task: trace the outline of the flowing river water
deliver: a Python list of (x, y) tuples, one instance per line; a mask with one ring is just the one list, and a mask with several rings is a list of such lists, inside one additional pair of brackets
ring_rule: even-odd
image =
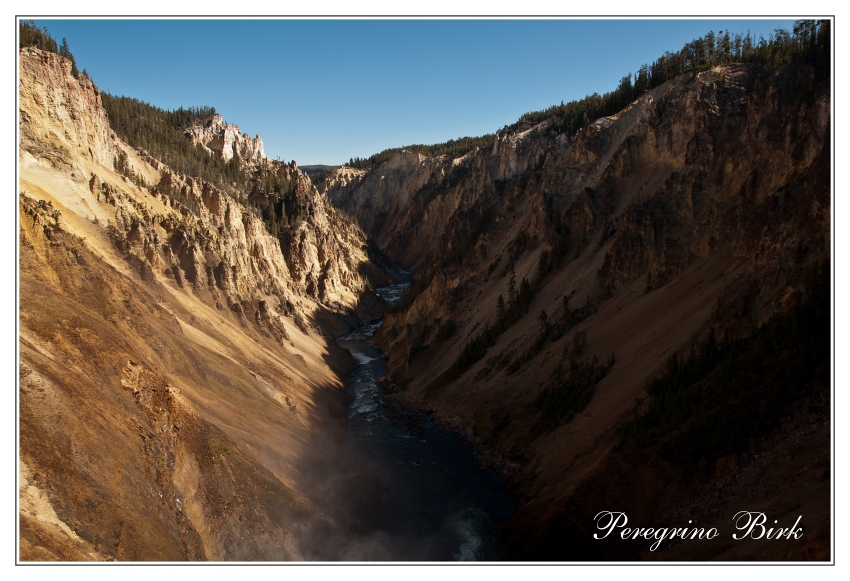
[[(439, 427), (426, 416), (386, 400), (378, 380), (386, 371), (386, 360), (370, 342), (383, 321), (376, 321), (338, 339), (338, 343), (349, 351), (359, 364), (346, 388), (350, 396), (348, 411), (346, 445), (350, 454), (381, 483), (380, 514), (370, 515), (384, 538), (393, 540), (393, 558), (406, 561), (454, 561), (494, 559), (503, 548), (493, 529), (513, 515), (513, 507), (502, 477), (495, 472), (479, 468), (472, 447), (451, 431)], [(409, 283), (405, 282), (378, 289), (379, 294), (391, 305), (396, 303)]]

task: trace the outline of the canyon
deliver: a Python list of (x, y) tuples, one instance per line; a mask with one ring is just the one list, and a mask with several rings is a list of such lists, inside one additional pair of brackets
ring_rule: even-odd
[[(509, 546), (503, 558), (539, 560), (645, 558), (750, 559), (746, 550), (725, 541), (697, 547), (679, 544), (661, 557), (594, 541), (588, 532), (598, 511), (625, 510), (642, 522), (675, 518), (669, 525), (681, 527), (683, 515), (703, 523), (729, 522), (741, 506), (766, 506), (787, 519), (805, 513), (814, 531), (804, 541), (756, 549), (760, 559), (826, 558), (829, 542), (828, 364), (821, 364), (821, 378), (780, 427), (750, 442), (747, 463), (739, 453), (701, 457), (697, 475), (659, 457), (658, 448), (630, 445), (621, 428), (645, 408), (647, 384), (665, 370), (671, 355), (685, 356), (709, 336), (732, 338), (750, 335), (777, 313), (786, 313), (805, 296), (804, 270), (830, 262), (830, 132), (828, 87), (812, 90), (811, 69), (731, 64), (681, 76), (650, 90), (617, 114), (594, 121), (572, 136), (550, 132), (548, 122), (502, 129), (491, 145), (458, 158), (430, 158), (404, 150), (371, 171), (342, 168), (318, 186), (336, 205), (350, 213), (388, 256), (416, 272), (407, 306), (387, 315), (375, 341), (389, 358), (387, 385), (393, 399), (429, 412), (476, 443), (489, 463), (510, 476), (519, 500), (518, 516), (503, 529)], [(544, 388), (555, 394), (565, 374), (611, 360), (585, 404), (555, 418), (545, 412)], [(534, 298), (506, 324), (498, 313), (523, 278)], [(787, 454), (794, 459), (793, 490), (780, 500), (766, 492), (788, 478)], [(753, 459), (789, 445), (766, 469)], [(763, 482), (754, 488), (744, 475), (758, 469)]]
[[(331, 339), (382, 313), (373, 285), (391, 283), (393, 275), (369, 264), (363, 232), (343, 218), (294, 166), (281, 164), (275, 170), (296, 182), (295, 194), (304, 218), (292, 228), (292, 242), (285, 248), (267, 232), (260, 216), (208, 182), (180, 174), (116, 138), (101, 104), (99, 91), (85, 76), (72, 76), (69, 62), (57, 55), (26, 47), (20, 53), (20, 429), (21, 502), (20, 551), (22, 560), (277, 560), (330, 558), (306, 540), (337, 526), (318, 502), (313, 476), (319, 464), (331, 463), (341, 478), (361, 475), (355, 463), (337, 454), (344, 431), (344, 379), (355, 362)], [(153, 188), (140, 187), (112, 168), (119, 152)]]
[[(20, 49), (19, 270), (20, 560), (331, 560), (387, 557), (364, 548), (350, 519), (335, 509), (340, 490), (361, 490), (375, 478), (346, 446), (346, 380), (357, 363), (336, 340), (383, 316), (373, 342), (388, 358), (381, 385), (388, 404), (426, 413), (435, 426), (456, 432), (474, 446), (481, 464), (506, 478), (517, 512), (495, 531), (504, 544), (498, 559), (544, 561), (607, 560), (828, 560), (831, 556), (829, 361), (813, 358), (810, 381), (788, 396), (775, 425), (753, 433), (735, 450), (709, 446), (687, 462), (671, 459), (660, 444), (630, 435), (641, 415), (652, 411), (651, 382), (706, 346), (749, 341), (768, 325), (808, 305), (831, 260), (831, 103), (828, 83), (816, 83), (810, 66), (727, 64), (679, 76), (647, 92), (618, 113), (593, 121), (574, 134), (559, 132), (551, 121), (516, 124), (498, 131), (491, 144), (458, 157), (430, 156), (403, 149), (368, 170), (340, 166), (313, 181), (295, 165), (266, 160), (261, 137), (250, 138), (218, 115), (185, 130), (185, 137), (210, 152), (293, 186), (287, 235), (272, 235), (263, 219), (271, 197), (256, 191), (241, 201), (216, 184), (177, 171), (155, 156), (121, 141), (111, 127), (97, 87), (56, 53)], [(594, 514), (623, 510), (640, 526), (727, 526), (721, 539), (700, 543), (672, 541), (656, 554), (647, 543), (594, 541)], [(732, 514), (760, 510), (788, 525), (803, 514), (803, 539), (730, 543)], [(388, 308), (376, 291), (406, 277), (395, 263), (416, 274), (397, 305)], [(594, 380), (574, 394), (568, 391), (586, 370)], [(117, 157), (126, 159), (139, 183), (116, 169)], [(352, 514), (379, 501), (366, 491)], [(813, 319), (821, 330), (829, 315), (819, 305)], [(713, 405), (734, 408), (743, 391)]]

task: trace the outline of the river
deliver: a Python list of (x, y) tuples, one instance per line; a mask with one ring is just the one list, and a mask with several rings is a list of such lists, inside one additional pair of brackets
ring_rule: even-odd
[[(345, 444), (352, 457), (379, 480), (383, 490), (380, 503), (380, 514), (372, 516), (383, 537), (393, 540), (393, 558), (404, 561), (466, 561), (495, 559), (504, 546), (494, 534), (494, 528), (512, 516), (513, 507), (502, 477), (494, 471), (479, 469), (472, 446), (451, 431), (439, 427), (425, 415), (386, 400), (377, 379), (386, 372), (386, 361), (379, 350), (370, 345), (374, 334), (382, 322), (376, 321), (338, 339), (339, 344), (349, 350), (359, 364), (346, 389), (350, 396)], [(378, 293), (390, 304), (395, 304), (409, 283), (405, 282), (378, 289)]]

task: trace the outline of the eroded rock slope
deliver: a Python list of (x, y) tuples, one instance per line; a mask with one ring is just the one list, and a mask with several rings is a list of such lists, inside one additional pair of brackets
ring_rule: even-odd
[[(357, 470), (336, 447), (344, 426), (341, 382), (353, 362), (330, 338), (381, 313), (370, 280), (365, 236), (344, 219), (294, 166), (277, 166), (294, 183), (300, 218), (284, 242), (268, 234), (261, 217), (209, 183), (178, 173), (115, 138), (96, 87), (84, 75), (72, 76), (70, 62), (54, 54), (28, 48), (20, 50), (20, 388), (21, 560), (255, 560), (334, 558), (323, 550), (338, 527), (321, 506), (323, 466), (330, 462), (336, 471)], [(149, 187), (140, 187), (113, 169), (119, 153)]]
[[(628, 506), (647, 522), (672, 511), (668, 481), (681, 483), (681, 472), (635, 461), (628, 467), (611, 451), (624, 440), (620, 427), (639, 411), (647, 383), (659, 375), (674, 352), (683, 355), (709, 337), (747, 337), (776, 313), (788, 313), (808, 295), (805, 271), (830, 262), (830, 102), (828, 84), (815, 84), (811, 68), (728, 65), (684, 75), (650, 91), (614, 116), (596, 120), (572, 136), (552, 134), (548, 122), (498, 132), (492, 145), (456, 159), (426, 158), (405, 151), (370, 171), (341, 168), (321, 186), (336, 204), (350, 213), (389, 256), (417, 272), (405, 307), (387, 316), (376, 340), (390, 357), (388, 387), (401, 399), (427, 409), (477, 442), (493, 463), (512, 476), (522, 508), (508, 529), (508, 557), (541, 559), (618, 558), (601, 552), (600, 543), (574, 544), (582, 531), (588, 534), (594, 511)], [(828, 479), (818, 477), (780, 509), (786, 518), (799, 509), (809, 513), (813, 530), (806, 542), (782, 547), (782, 558), (828, 554)], [(723, 496), (738, 488), (718, 486), (706, 492), (714, 501), (693, 508), (702, 520), (731, 518)], [(829, 466), (829, 447), (809, 445), (830, 429), (822, 414), (812, 418), (817, 430), (800, 444), (814, 464)], [(704, 458), (702, 477), (713, 483), (726, 473), (718, 458)], [(752, 506), (763, 505), (772, 497), (768, 484), (742, 495)], [(588, 391), (579, 380), (582, 370), (599, 370), (604, 377)], [(714, 547), (699, 558), (730, 557), (729, 547)], [(601, 486), (600, 470), (621, 485)], [(763, 558), (775, 558), (780, 553), (761, 547)], [(774, 433), (774, 445), (794, 438)], [(544, 397), (547, 385), (562, 398)], [(775, 469), (764, 480), (781, 480)]]

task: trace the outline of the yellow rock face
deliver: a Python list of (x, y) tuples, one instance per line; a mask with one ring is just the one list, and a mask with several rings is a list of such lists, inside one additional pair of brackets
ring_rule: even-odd
[[(316, 458), (329, 458), (342, 428), (341, 379), (353, 362), (329, 337), (379, 313), (364, 275), (365, 238), (356, 226), (341, 223), (330, 205), (295, 167), (280, 168), (298, 181), (301, 201), (309, 211), (288, 244), (267, 234), (261, 218), (212, 185), (179, 173), (121, 142), (111, 130), (96, 87), (86, 77), (72, 77), (68, 61), (30, 47), (20, 51), (20, 354), (21, 560), (316, 559), (315, 548), (301, 546), (301, 539), (317, 527), (336, 527), (310, 497), (316, 491)], [(146, 183), (169, 185), (182, 201), (133, 184), (111, 169), (119, 151)]]

